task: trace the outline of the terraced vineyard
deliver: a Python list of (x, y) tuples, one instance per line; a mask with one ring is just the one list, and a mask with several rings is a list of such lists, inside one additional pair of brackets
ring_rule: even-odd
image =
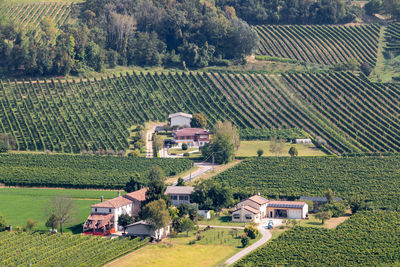
[(400, 217), (398, 212), (388, 211), (371, 211), (367, 212), (359, 212), (341, 225), (332, 230), (318, 228), (304, 227), (299, 227), (289, 230), (263, 247), (257, 250), (245, 257), (235, 264), (235, 266), (285, 266), (289, 265), (294, 266), (380, 266), (384, 265), (393, 266), (398, 266), (400, 259)]
[(133, 251), (145, 245), (149, 239), (140, 240), (139, 238), (131, 240), (128, 238), (121, 240), (116, 239), (112, 240), (99, 237), (74, 235), (69, 234), (55, 235), (32, 233), (18, 233), (0, 232), (0, 266), (18, 266), (22, 265), (39, 266), (102, 266), (106, 263), (129, 252)]
[(71, 3), (55, 2), (54, 3), (48, 2), (26, 3), (7, 3), (7, 1), (3, 1), (5, 3), (0, 5), (0, 16), (2, 15), (12, 21), (15, 21), (25, 26), (28, 24), (38, 25), (41, 19), (45, 17), (51, 18), (58, 26), (60, 26), (67, 22), (70, 15), (71, 9)]
[(254, 27), (258, 34), (260, 39), (259, 49), (257, 54), (274, 57), (283, 58), (287, 58), (303, 62), (309, 62), (329, 65), (347, 62), (352, 59), (354, 59), (361, 63), (368, 62), (371, 66), (375, 66), (380, 30), (380, 26), (376, 25), (348, 26), (323, 26), (315, 25), (311, 26), (297, 25), (278, 26), (270, 25), (265, 26), (256, 26)]
[(400, 23), (391, 23), (386, 29), (385, 34), (385, 38), (387, 42), (385, 49), (386, 52), (391, 52), (395, 55), (399, 55), (400, 53)]
[(213, 178), (217, 182), (224, 184), (236, 191), (251, 192), (255, 193), (259, 192), (266, 196), (273, 198), (298, 198), (302, 196), (322, 196), (326, 190), (331, 189), (338, 195), (347, 199), (352, 196), (358, 195), (364, 196), (366, 200), (371, 202), (374, 207), (395, 209), (400, 210), (400, 176), (398, 171), (400, 167), (400, 157), (358, 157), (348, 158), (326, 157), (313, 157), (287, 158), (255, 158), (246, 160), (232, 168), (225, 171)]
[(136, 73), (116, 77), (77, 82), (73, 81), (16, 82), (0, 82), (0, 132), (12, 133), (16, 137), (18, 150), (73, 152), (79, 152), (83, 149), (97, 150), (101, 148), (118, 150), (127, 148), (128, 128), (132, 125), (151, 120), (165, 121), (170, 113), (181, 111), (193, 113), (203, 113), (211, 125), (217, 120), (228, 119), (241, 128), (296, 128), (303, 129), (314, 137), (320, 136), (327, 141), (327, 147), (336, 153), (396, 152), (400, 151), (398, 136), (400, 136), (400, 108), (399, 103), (400, 87), (395, 85), (371, 83), (349, 73), (297, 74), (272, 75), (252, 74), (233, 74), (189, 72), (185, 73)]

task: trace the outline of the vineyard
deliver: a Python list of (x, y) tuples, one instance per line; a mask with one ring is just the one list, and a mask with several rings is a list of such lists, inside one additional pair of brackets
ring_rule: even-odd
[(296, 128), (304, 130), (313, 137), (321, 136), (326, 142), (329, 149), (338, 154), (376, 152), (398, 152), (400, 148), (397, 138), (400, 134), (399, 100), (400, 94), (400, 87), (395, 85), (371, 83), (349, 73), (293, 74), (272, 75), (256, 74), (235, 74), (191, 72), (169, 73), (136, 73), (92, 80), (57, 80), (18, 82), (0, 81), (0, 132), (11, 133), (17, 140), (17, 150), (71, 152), (78, 153), (84, 150), (110, 149), (117, 151), (128, 147), (128, 128), (133, 125), (148, 121), (165, 121), (170, 113), (179, 112), (202, 113), (207, 119), (210, 126), (217, 120), (230, 120), (240, 128)]
[(259, 48), (257, 54), (274, 57), (283, 58), (287, 58), (303, 62), (309, 62), (330, 65), (347, 62), (352, 59), (356, 59), (359, 63), (368, 62), (371, 66), (375, 66), (380, 30), (380, 26), (376, 25), (348, 26), (317, 26), (289, 25), (281, 26), (267, 25), (265, 26), (256, 26), (254, 27), (258, 34), (260, 39)]
[(400, 54), (400, 23), (392, 23), (386, 28), (385, 35), (385, 39), (387, 43), (385, 47), (385, 51), (386, 53), (390, 52), (394, 54), (395, 56)]
[(277, 238), (271, 241), (265, 246), (259, 249), (237, 262), (234, 266), (284, 266), (288, 265), (297, 266), (382, 266), (382, 264), (393, 265), (397, 266), (400, 261), (400, 216), (397, 212), (379, 211), (370, 211), (368, 212), (359, 212), (344, 223), (333, 230), (329, 230), (321, 228), (297, 227), (284, 233)]
[(136, 172), (146, 181), (149, 168), (154, 165), (161, 167), (166, 175), (175, 175), (191, 168), (193, 163), (187, 159), (153, 159), (122, 157), (100, 156), (61, 155), (15, 154), (0, 155), (0, 183), (12, 186), (30, 186), (76, 188), (97, 188), (118, 189), (123, 187)]
[(41, 19), (45, 17), (51, 18), (58, 26), (61, 26), (67, 22), (70, 15), (71, 9), (71, 3), (56, 2), (52, 3), (51, 2), (47, 3), (42, 2), (32, 3), (7, 3), (7, 1), (3, 1), (5, 3), (0, 5), (0, 16), (3, 16), (9, 19), (9, 20), (17, 22), (25, 26), (29, 24), (38, 25)]
[(363, 196), (373, 207), (400, 209), (400, 197), (399, 193), (400, 187), (400, 157), (371, 157), (349, 158), (323, 157), (303, 157), (301, 158), (257, 158), (246, 160), (234, 167), (212, 178), (218, 182), (224, 184), (236, 191), (251, 192), (255, 193), (259, 192), (271, 198), (288, 198), (293, 199), (302, 196), (322, 196), (326, 190), (331, 189), (338, 195), (346, 199), (355, 195)]
[(99, 237), (74, 235), (68, 234), (58, 235), (54, 235), (34, 233), (18, 233), (0, 232), (0, 266), (18, 266), (22, 265), (39, 266), (102, 266), (106, 263), (129, 252), (133, 251), (145, 245), (148, 241), (147, 239), (141, 240), (139, 238), (131, 240), (128, 238), (121, 240), (116, 239), (112, 240)]

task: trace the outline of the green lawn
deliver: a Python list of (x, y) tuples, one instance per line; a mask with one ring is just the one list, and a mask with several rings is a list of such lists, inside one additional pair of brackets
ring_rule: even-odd
[[(241, 141), (240, 146), (236, 155), (236, 156), (241, 157), (250, 157), (257, 156), (257, 150), (260, 149), (264, 150), (263, 157), (277, 156), (275, 153), (270, 152), (270, 141)], [(313, 145), (297, 144), (285, 143), (281, 153), (280, 152), (279, 156), (289, 156), (288, 151), (292, 146), (297, 148), (298, 152), (298, 156), (323, 156), (327, 154), (317, 148)]]
[(48, 217), (47, 207), (53, 197), (61, 195), (72, 197), (75, 205), (74, 219), (71, 223), (67, 224), (64, 230), (68, 232), (78, 232), (82, 230), (80, 224), (82, 224), (90, 213), (90, 205), (100, 202), (100, 198), (102, 195), (106, 199), (110, 199), (117, 196), (117, 191), (84, 190), (64, 189), (43, 189), (21, 188), (0, 188), (0, 214), (2, 214), (9, 225), (10, 223), (14, 228), (17, 226), (25, 226), (28, 219), (32, 219), (37, 222), (36, 230), (46, 230), (45, 223)]
[(211, 225), (220, 226), (232, 226), (243, 227), (244, 225), (244, 223), (234, 222), (231, 221), (232, 217), (228, 214), (224, 214), (220, 216), (216, 216), (208, 220), (206, 219), (199, 220), (199, 225), (208, 225), (213, 226)]

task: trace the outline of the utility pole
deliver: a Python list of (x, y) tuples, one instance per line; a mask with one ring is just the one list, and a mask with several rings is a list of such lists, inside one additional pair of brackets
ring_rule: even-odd
[(214, 172), (214, 160), (215, 162), (214, 156), (214, 152), (212, 152), (212, 169)]

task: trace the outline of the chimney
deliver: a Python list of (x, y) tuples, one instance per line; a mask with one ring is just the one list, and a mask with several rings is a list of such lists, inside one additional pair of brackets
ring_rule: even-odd
[(120, 190), (118, 190), (118, 197), (120, 197)]
[(103, 202), (104, 198), (105, 197), (101, 196), (101, 202)]

